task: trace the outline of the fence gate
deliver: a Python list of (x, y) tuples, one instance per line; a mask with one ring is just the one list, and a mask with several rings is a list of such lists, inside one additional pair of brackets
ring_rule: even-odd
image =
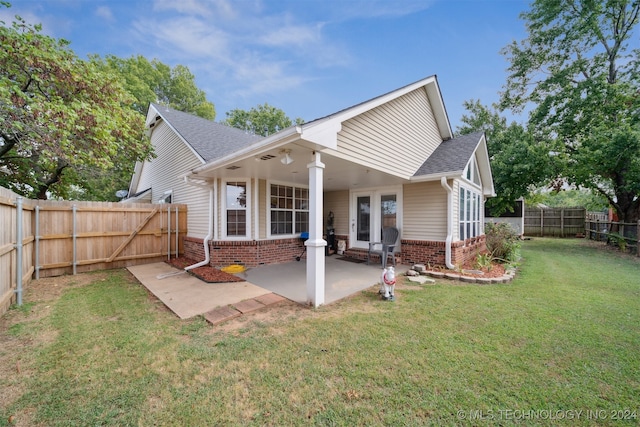
[(187, 231), (187, 205), (169, 204), (126, 204), (103, 202), (79, 202), (28, 200), (0, 187), (0, 314), (4, 313), (10, 304), (19, 298), (21, 285), (28, 283), (31, 279), (103, 269), (118, 268), (157, 261), (178, 256), (184, 252), (183, 238)]

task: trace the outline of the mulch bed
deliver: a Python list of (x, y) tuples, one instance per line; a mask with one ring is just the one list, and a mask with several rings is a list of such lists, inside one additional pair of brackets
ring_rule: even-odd
[[(187, 271), (191, 274), (208, 283), (218, 283), (239, 282), (246, 281), (242, 278), (225, 272), (210, 266), (203, 266)], [(174, 258), (165, 262), (179, 269), (183, 269), (188, 266), (198, 263), (198, 261), (183, 257), (177, 257), (179, 258)]]

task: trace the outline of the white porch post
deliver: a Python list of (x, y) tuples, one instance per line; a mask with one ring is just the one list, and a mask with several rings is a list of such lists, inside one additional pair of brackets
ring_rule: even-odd
[(321, 161), (320, 153), (314, 152), (313, 161), (306, 166), (309, 170), (309, 237), (305, 244), (307, 248), (306, 274), (307, 296), (307, 302), (316, 307), (320, 306), (324, 303), (325, 295), (325, 247), (328, 243), (322, 238), (323, 212), (323, 170), (325, 166)]

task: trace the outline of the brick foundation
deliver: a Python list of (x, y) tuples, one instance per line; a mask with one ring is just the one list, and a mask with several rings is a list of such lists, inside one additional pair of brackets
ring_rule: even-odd
[[(210, 265), (216, 267), (239, 264), (249, 267), (254, 267), (265, 264), (275, 264), (293, 261), (300, 256), (304, 256), (304, 240), (297, 238), (287, 239), (252, 241), (213, 241), (209, 243), (211, 260)], [(413, 240), (401, 240), (402, 252), (395, 255), (398, 263), (410, 265), (417, 264), (422, 264), (434, 266), (445, 266), (445, 242)], [(468, 239), (464, 242), (456, 242), (452, 244), (452, 264), (457, 265), (463, 265), (468, 261), (473, 260), (477, 254), (486, 251), (486, 237), (484, 236)], [(185, 256), (195, 260), (204, 260), (203, 239), (184, 237)], [(367, 249), (347, 249), (346, 256), (367, 260)], [(346, 240), (346, 248), (349, 248), (348, 236), (336, 235), (336, 240)], [(375, 257), (371, 262), (380, 262), (379, 257)]]
[[(401, 256), (404, 264), (412, 265), (415, 264), (421, 264), (435, 266), (445, 266), (445, 257), (446, 253), (445, 242), (412, 240), (402, 240), (401, 247), (402, 251)], [(468, 261), (473, 260), (477, 254), (486, 251), (486, 237), (483, 235), (475, 238), (468, 239), (464, 242), (456, 242), (452, 244), (451, 261), (453, 265), (463, 265)]]
[[(305, 248), (303, 239), (298, 238), (288, 239), (267, 240), (259, 241), (209, 241), (210, 257), (210, 265), (216, 267), (238, 264), (248, 267), (254, 267), (265, 264), (275, 264), (293, 261), (298, 257), (302, 255)], [(203, 239), (185, 237), (184, 242), (186, 257), (196, 260), (201, 260), (205, 259), (203, 243)]]

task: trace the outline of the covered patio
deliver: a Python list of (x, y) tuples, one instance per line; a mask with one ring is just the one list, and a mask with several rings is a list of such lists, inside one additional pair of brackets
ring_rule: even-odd
[[(379, 283), (382, 271), (381, 264), (374, 264), (358, 263), (345, 260), (339, 255), (325, 257), (325, 286), (324, 300), (326, 304), (331, 303), (359, 292)], [(247, 281), (262, 288), (296, 302), (303, 304), (308, 303), (307, 295), (306, 264), (302, 259), (300, 262), (292, 262), (275, 265), (262, 266), (248, 270), (243, 274)], [(407, 271), (407, 266), (397, 265), (395, 274), (401, 274)]]
[[(306, 264), (304, 259), (299, 262), (295, 261), (276, 265), (267, 265), (249, 269), (237, 275), (247, 280), (245, 282), (229, 283), (207, 283), (193, 276), (183, 273), (163, 262), (129, 267), (129, 271), (148, 289), (180, 318), (188, 318), (198, 315), (204, 315), (222, 307), (235, 307), (242, 302), (263, 297), (271, 293), (301, 304), (307, 304)], [(325, 257), (325, 288), (324, 299), (326, 303), (331, 303), (369, 288), (379, 283), (382, 270), (380, 264), (370, 265), (348, 261), (338, 255)], [(402, 274), (408, 268), (399, 264), (396, 269), (397, 274)]]

